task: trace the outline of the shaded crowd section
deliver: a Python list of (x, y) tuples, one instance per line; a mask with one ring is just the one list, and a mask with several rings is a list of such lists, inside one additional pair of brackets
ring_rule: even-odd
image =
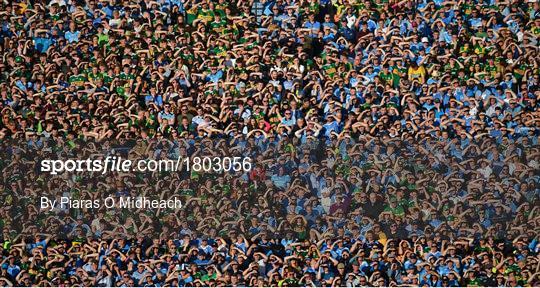
[[(17, 0), (0, 2), (0, 198), (1, 257), (0, 286), (535, 286), (540, 286), (538, 253), (539, 161), (539, 2), (528, 0), (419, 0), (415, 1), (377, 0), (143, 0)], [(54, 175), (40, 171), (41, 160), (100, 158), (118, 154), (133, 159), (175, 159), (179, 156), (248, 157), (254, 160), (252, 170), (226, 173), (163, 172), (99, 173), (77, 172)], [(100, 199), (126, 196), (182, 197), (183, 209), (40, 209), (40, 198)]]

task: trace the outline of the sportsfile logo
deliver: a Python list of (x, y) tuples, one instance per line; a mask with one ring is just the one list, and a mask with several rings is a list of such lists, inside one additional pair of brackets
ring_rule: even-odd
[(187, 171), (212, 173), (229, 172), (249, 172), (252, 168), (252, 160), (248, 157), (179, 157), (176, 159), (143, 159), (135, 161), (118, 156), (108, 156), (103, 159), (79, 159), (57, 160), (46, 159), (41, 161), (40, 170), (55, 175), (65, 172), (97, 172), (103, 174), (110, 172), (168, 172)]
[(58, 173), (69, 172), (102, 172), (104, 175), (107, 171), (114, 172), (127, 172), (131, 171), (132, 160), (127, 159), (123, 159), (120, 157), (112, 156), (108, 156), (104, 159), (85, 159), (53, 160), (47, 159), (41, 161), (41, 172), (48, 172), (53, 175), (57, 175)]

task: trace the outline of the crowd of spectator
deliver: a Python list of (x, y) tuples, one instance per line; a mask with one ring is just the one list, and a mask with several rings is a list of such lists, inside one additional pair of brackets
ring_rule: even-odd
[[(539, 67), (540, 3), (535, 0), (402, 0), (201, 0), (16, 0), (0, 2), (0, 168), (1, 230), (0, 286), (473, 286), (540, 286), (539, 231), (540, 218)], [(114, 153), (133, 158), (173, 159), (179, 156), (248, 156), (256, 160), (250, 172), (204, 173), (66, 173), (54, 176), (38, 171), (40, 159), (103, 157)], [(39, 208), (39, 198), (67, 196), (84, 199), (144, 195), (165, 199), (176, 196), (183, 198), (184, 208), (176, 210), (98, 209), (45, 210)]]
[[(431, 137), (419, 140), (410, 135), (402, 140), (365, 135), (355, 139), (346, 136), (329, 146), (324, 139), (309, 138), (305, 144), (299, 139), (256, 139), (242, 136), (226, 140), (176, 141), (167, 139), (106, 141), (100, 144), (79, 140), (1, 145), (3, 163), (1, 187), (4, 209), (0, 210), (2, 221), (2, 284), (53, 286), (165, 286), (391, 286), (400, 285), (423, 286), (539, 286), (539, 176), (540, 151), (530, 137), (521, 137), (521, 143), (487, 137), (464, 144), (457, 139), (445, 142)], [(77, 172), (52, 175), (39, 172), (40, 159), (84, 159), (90, 155), (115, 155), (131, 159), (175, 159), (188, 156), (250, 155), (255, 163), (251, 171), (194, 173), (188, 171), (120, 173)], [(40, 196), (54, 199), (64, 196), (92, 200), (113, 197), (141, 196), (157, 199), (181, 198), (182, 209), (40, 209)]]

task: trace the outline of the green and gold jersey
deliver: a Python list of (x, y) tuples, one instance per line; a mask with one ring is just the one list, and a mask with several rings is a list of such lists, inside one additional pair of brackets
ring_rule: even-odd
[(316, 3), (310, 3), (308, 7), (307, 11), (311, 13), (318, 14), (320, 10), (320, 6), (319, 4), (315, 2)]
[(200, 9), (198, 6), (194, 6), (186, 11), (186, 21), (188, 25), (191, 25), (195, 19), (197, 19)]
[(227, 49), (225, 47), (221, 46), (217, 46), (212, 49), (212, 53), (213, 52), (218, 56), (226, 56), (227, 54)]
[(461, 5), (461, 6), (463, 13), (467, 15), (471, 14), (474, 7), (474, 4), (465, 3)]
[(322, 68), (329, 77), (333, 78), (336, 72), (337, 71), (336, 66), (334, 63), (330, 63), (322, 66)]
[(487, 51), (486, 52), (486, 48), (480, 45), (476, 45), (474, 49), (475, 54), (479, 55), (480, 56), (481, 56), (485, 55)]
[(209, 22), (214, 20), (214, 18), (215, 14), (213, 10), (207, 9), (201, 9), (198, 14), (197, 17), (197, 18), (202, 20), (206, 22)]
[(532, 33), (537, 36), (540, 35), (540, 26), (536, 27), (532, 27), (531, 30)]
[(406, 68), (404, 67), (392, 66), (392, 72), (393, 77), (392, 79), (394, 88), (395, 87), (399, 86), (399, 83), (403, 75), (406, 75), (407, 71), (408, 72)]
[(68, 82), (72, 85), (80, 87), (83, 86), (87, 79), (86, 79), (85, 75), (81, 74), (77, 75), (74, 75), (70, 76)]
[(214, 31), (218, 33), (223, 33), (225, 29), (227, 26), (227, 21), (223, 20), (218, 21), (220, 22), (215, 21), (210, 23), (210, 28)]
[(94, 82), (100, 79), (103, 79), (103, 73), (98, 72), (94, 74), (95, 73), (90, 72), (88, 74), (87, 72), (87, 77), (89, 81)]
[(527, 69), (530, 69), (528, 68), (532, 67), (525, 63), (523, 63), (519, 65), (513, 70), (513, 74), (515, 78), (519, 81), (524, 75)]
[(394, 76), (393, 75), (391, 72), (386, 73), (382, 72), (380, 72), (379, 75), (380, 79), (386, 83), (393, 83), (390, 81), (392, 81)]
[(494, 66), (490, 65), (487, 65), (484, 70), (489, 74), (491, 78), (495, 77), (498, 71), (498, 70), (497, 66), (493, 65)]

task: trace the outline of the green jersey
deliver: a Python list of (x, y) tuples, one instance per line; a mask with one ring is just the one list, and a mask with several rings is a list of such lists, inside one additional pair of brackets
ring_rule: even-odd
[(70, 76), (68, 82), (72, 85), (80, 87), (83, 86), (87, 79), (86, 78), (83, 74), (78, 74), (80, 75), (74, 75)]

